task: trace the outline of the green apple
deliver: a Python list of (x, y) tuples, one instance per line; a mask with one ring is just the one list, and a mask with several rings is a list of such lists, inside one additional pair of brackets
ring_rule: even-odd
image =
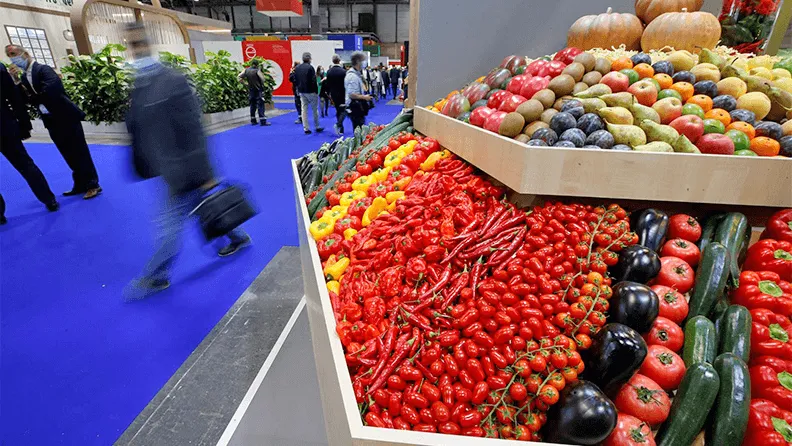
[(696, 104), (685, 104), (682, 109), (682, 115), (694, 115), (698, 116), (704, 120), (705, 114), (702, 107)]
[(664, 89), (659, 91), (658, 96), (658, 100), (670, 97), (678, 98), (681, 102), (682, 98), (682, 97), (680, 93), (675, 90), (671, 89)]
[(756, 153), (750, 150), (737, 150), (739, 151), (735, 151), (734, 155), (737, 156), (752, 156), (754, 157), (759, 156)]
[(640, 79), (640, 75), (634, 70), (630, 69), (624, 69), (620, 70), (620, 72), (628, 76), (629, 81), (630, 85), (636, 82)]
[[(735, 155), (739, 151), (749, 151), (750, 145), (750, 140), (747, 134), (741, 131), (733, 129), (726, 132), (725, 135), (729, 137), (734, 142), (735, 150)], [(755, 157), (755, 153), (751, 152)]]
[[(714, 133), (725, 134), (725, 128), (724, 124), (720, 121), (715, 119), (704, 119), (704, 134)], [(692, 103), (688, 105), (693, 105)]]

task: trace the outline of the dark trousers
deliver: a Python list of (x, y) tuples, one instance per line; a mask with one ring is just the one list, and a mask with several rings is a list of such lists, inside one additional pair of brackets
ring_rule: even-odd
[(251, 122), (256, 123), (256, 112), (257, 110), (261, 122), (266, 122), (265, 109), (264, 100), (263, 102), (262, 93), (258, 90), (249, 90), (249, 96), (250, 112)]
[(6, 206), (5, 201), (1, 193), (0, 196), (0, 220), (4, 218), (5, 218), (5, 214)]
[(70, 119), (63, 119), (49, 115), (43, 115), (42, 119), (53, 141), (64, 159), (72, 171), (75, 190), (82, 191), (99, 187), (98, 175), (86, 141), (81, 122)]
[(45, 204), (49, 204), (55, 201), (56, 199), (48, 184), (46, 179), (29, 155), (20, 139), (10, 140), (3, 138), (1, 149), (4, 156), (11, 164), (23, 177), (39, 201)]
[(365, 115), (360, 115), (352, 113), (350, 113), (349, 116), (353, 126), (353, 131), (359, 127), (363, 126), (365, 123)]
[(398, 92), (398, 84), (396, 83), (391, 83), (391, 86), (393, 94), (394, 100), (397, 96)]
[(296, 91), (294, 92), (296, 111), (297, 109), (298, 120), (301, 120), (302, 112), (301, 99), (298, 93)]
[(346, 108), (345, 104), (341, 103), (341, 105), (335, 105), (336, 113), (336, 126), (338, 127), (339, 131), (343, 133), (344, 129), (344, 121), (346, 117)]

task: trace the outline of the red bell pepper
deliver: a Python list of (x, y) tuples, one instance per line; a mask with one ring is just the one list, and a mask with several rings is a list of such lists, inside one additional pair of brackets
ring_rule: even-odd
[(761, 236), (762, 239), (773, 239), (783, 241), (792, 242), (792, 209), (784, 209), (771, 216), (766, 225), (766, 227)]
[(786, 410), (792, 410), (792, 374), (786, 371), (778, 372), (767, 366), (755, 366), (750, 368), (751, 386), (751, 393), (753, 397), (763, 398), (771, 401), (778, 405), (779, 408)]
[(792, 281), (792, 242), (769, 239), (763, 239), (751, 246), (748, 250), (745, 262), (743, 267), (745, 270), (762, 271), (772, 271), (777, 273), (783, 281)]
[(338, 234), (332, 233), (323, 238), (318, 241), (317, 246), (319, 255), (322, 260), (328, 259), (331, 255), (336, 254), (340, 252), (342, 248), (343, 237)]
[(373, 199), (369, 197), (365, 197), (359, 199), (352, 202), (348, 209), (348, 215), (357, 216), (355, 217), (361, 218), (366, 210), (372, 203)]
[(764, 308), (788, 317), (792, 315), (792, 284), (781, 279), (777, 273), (770, 271), (744, 271), (740, 274), (739, 287), (732, 292), (731, 303), (744, 306), (750, 309)]
[(750, 362), (750, 366), (757, 366), (762, 365), (770, 367), (777, 372), (786, 371), (792, 373), (792, 361), (779, 358), (771, 356), (764, 355), (753, 358)]
[(568, 65), (573, 62), (575, 57), (583, 52), (580, 48), (572, 47), (568, 47), (558, 52), (554, 55), (553, 60), (560, 61)]
[(743, 441), (743, 446), (792, 446), (792, 413), (781, 409), (771, 401), (764, 399), (754, 399), (751, 402), (747, 429)]
[(343, 236), (344, 231), (351, 228), (359, 231), (362, 227), (361, 220), (356, 216), (348, 215), (343, 218), (336, 221), (334, 229), (335, 233)]
[(773, 312), (767, 309), (758, 308), (751, 310), (752, 322), (751, 345), (751, 354), (755, 357), (766, 355), (789, 360), (792, 360), (792, 339), (789, 338), (792, 333), (792, 322), (785, 316)]

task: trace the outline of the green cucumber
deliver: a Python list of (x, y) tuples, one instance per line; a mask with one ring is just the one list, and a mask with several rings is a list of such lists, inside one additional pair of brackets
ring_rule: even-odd
[(698, 243), (698, 245), (700, 252), (703, 252), (704, 248), (711, 242), (713, 238), (718, 225), (724, 219), (726, 214), (713, 214), (708, 217), (702, 227), (702, 235)]
[(716, 358), (713, 366), (720, 380), (718, 394), (710, 414), (710, 418), (706, 430), (706, 444), (722, 446), (740, 446), (747, 428), (749, 413), (749, 406), (751, 398), (750, 377), (747, 365), (741, 358), (731, 353), (723, 353)]
[(716, 339), (720, 339), (722, 329), (723, 317), (730, 305), (727, 299), (723, 296), (718, 299), (713, 310), (709, 315), (709, 319), (714, 322), (715, 328)]
[(688, 319), (698, 316), (708, 316), (715, 306), (716, 300), (722, 296), (727, 283), (730, 269), (730, 256), (726, 247), (719, 242), (713, 242), (706, 245), (701, 255), (701, 259), (697, 268), (694, 286), (690, 295)]
[(709, 319), (704, 316), (697, 316), (687, 321), (684, 331), (685, 338), (682, 357), (685, 365), (689, 368), (697, 363), (707, 363), (711, 364), (715, 359), (717, 352), (717, 343), (714, 324)]
[(673, 401), (668, 418), (660, 428), (655, 438), (657, 446), (689, 446), (702, 429), (719, 391), (720, 381), (717, 373), (711, 364), (704, 363), (698, 363), (688, 368)]
[(750, 313), (746, 307), (738, 305), (730, 305), (722, 317), (718, 350), (719, 354), (728, 353), (733, 353), (745, 362), (749, 361), (750, 353), (752, 318)]
[(734, 287), (738, 286), (740, 270), (740, 251), (744, 243), (745, 234), (751, 230), (747, 218), (743, 213), (728, 213), (722, 221), (718, 224), (713, 238), (713, 242), (717, 242), (726, 247), (729, 252), (730, 264), (730, 273), (731, 283)]

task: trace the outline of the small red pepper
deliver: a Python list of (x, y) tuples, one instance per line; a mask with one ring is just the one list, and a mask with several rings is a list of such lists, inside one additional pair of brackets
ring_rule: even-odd
[(372, 203), (373, 199), (369, 197), (365, 197), (359, 199), (352, 202), (348, 209), (347, 214), (355, 217), (361, 218), (365, 212)]
[(770, 271), (744, 271), (740, 274), (739, 287), (732, 292), (731, 303), (744, 306), (750, 309), (764, 308), (788, 317), (792, 315), (792, 284), (781, 279), (777, 273)]
[(773, 402), (780, 408), (786, 410), (792, 410), (792, 374), (785, 371), (777, 372), (768, 366), (755, 366), (750, 368), (751, 384), (752, 397), (764, 398)]
[(781, 279), (787, 281), (792, 281), (792, 242), (769, 239), (763, 239), (754, 244), (748, 249), (746, 259), (742, 269), (756, 271), (772, 271), (778, 274)]
[(750, 363), (751, 366), (765, 365), (770, 367), (777, 372), (786, 371), (792, 373), (792, 361), (779, 358), (771, 356), (764, 355), (753, 358)]
[(318, 241), (317, 246), (320, 259), (324, 260), (328, 259), (331, 255), (336, 254), (340, 252), (342, 248), (343, 237), (340, 234), (332, 233), (323, 238)]
[(359, 217), (352, 215), (348, 215), (343, 218), (336, 221), (334, 228), (334, 232), (339, 235), (343, 236), (344, 230), (351, 228), (359, 231), (362, 227), (361, 221)]
[(771, 216), (766, 225), (766, 227), (761, 236), (762, 239), (773, 239), (783, 241), (792, 242), (792, 209), (784, 209), (777, 212)]
[(743, 441), (743, 446), (788, 446), (792, 445), (792, 412), (780, 409), (777, 405), (770, 401), (765, 399), (752, 399), (750, 406), (749, 417), (747, 429)]

